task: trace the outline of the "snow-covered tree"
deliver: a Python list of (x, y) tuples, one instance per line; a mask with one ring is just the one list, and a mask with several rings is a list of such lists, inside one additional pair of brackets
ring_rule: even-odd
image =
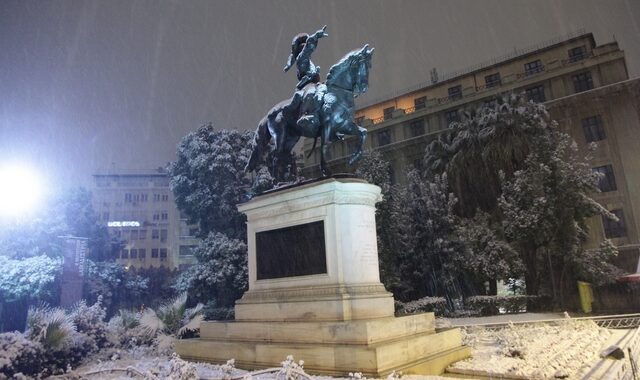
[[(498, 279), (505, 280), (520, 277), (524, 272), (524, 267), (517, 251), (500, 236), (498, 227), (491, 225), (490, 216), (482, 211), (477, 211), (473, 218), (461, 218), (456, 228), (457, 233), (464, 246), (464, 253), (459, 263), (465, 270), (473, 274), (483, 282), (488, 281), (491, 285), (493, 281)], [(490, 294), (495, 294), (496, 289), (490, 289)]]
[(605, 243), (600, 249), (585, 251), (582, 244), (587, 236), (587, 219), (597, 215), (616, 218), (592, 198), (590, 194), (597, 192), (598, 176), (591, 169), (587, 158), (579, 156), (576, 143), (566, 134), (558, 130), (556, 123), (552, 122), (547, 130), (532, 141), (533, 147), (525, 162), (524, 168), (515, 172), (510, 178), (503, 175), (502, 194), (498, 201), (503, 217), (503, 225), (506, 236), (518, 249), (526, 269), (525, 274), (527, 294), (537, 295), (542, 284), (549, 289), (557, 306), (564, 305), (565, 291), (572, 291), (576, 274), (591, 278), (606, 273), (610, 275), (602, 277), (601, 281), (611, 281), (614, 271), (608, 262), (617, 252), (612, 245)]
[(456, 218), (452, 211), (457, 199), (448, 190), (446, 175), (434, 177), (433, 181), (426, 181), (416, 170), (410, 170), (407, 176), (408, 181), (407, 185), (399, 188), (392, 210), (391, 233), (396, 236), (392, 241), (395, 253), (398, 282), (395, 286), (394, 293), (401, 300), (417, 299), (426, 296), (440, 296), (457, 297), (462, 292), (458, 282), (460, 273), (456, 263), (463, 251), (462, 243), (455, 237), (455, 228)]
[(250, 144), (253, 132), (241, 132), (230, 130), (215, 130), (212, 125), (208, 124), (185, 136), (178, 145), (176, 161), (169, 165), (170, 183), (178, 208), (188, 216), (191, 223), (198, 223), (203, 237), (210, 232), (220, 232), (237, 239), (246, 239), (245, 216), (237, 211), (236, 205), (247, 200), (246, 193), (252, 184), (243, 171), (250, 154)]
[(224, 234), (211, 232), (193, 251), (194, 256), (198, 259), (198, 263), (181, 274), (175, 286), (179, 292), (187, 292), (193, 300), (205, 303), (213, 300), (217, 307), (231, 307), (237, 299), (241, 297), (248, 285), (247, 253), (247, 245), (240, 240), (230, 238)]

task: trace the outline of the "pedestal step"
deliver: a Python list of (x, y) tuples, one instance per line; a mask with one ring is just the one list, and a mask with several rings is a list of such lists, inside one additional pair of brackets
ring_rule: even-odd
[(384, 376), (394, 370), (401, 370), (407, 373), (440, 374), (450, 363), (469, 356), (470, 350), (462, 346), (460, 329), (453, 329), (437, 333), (433, 328), (433, 313), (419, 315), (363, 321), (337, 322), (209, 322), (202, 325), (201, 332), (202, 338), (176, 341), (176, 351), (185, 359), (218, 363), (223, 363), (234, 357), (237, 367), (250, 370), (280, 366), (281, 362), (290, 354), (297, 360), (304, 360), (304, 367), (308, 373), (346, 376), (350, 372), (361, 372), (367, 376)]

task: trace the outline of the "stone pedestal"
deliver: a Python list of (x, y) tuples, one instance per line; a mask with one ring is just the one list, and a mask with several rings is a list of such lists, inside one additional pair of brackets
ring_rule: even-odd
[(232, 322), (202, 322), (199, 339), (177, 341), (176, 350), (183, 358), (220, 363), (234, 357), (238, 366), (253, 369), (277, 366), (290, 354), (305, 361), (305, 368), (311, 373), (343, 375), (349, 372), (362, 372), (367, 376), (383, 376), (394, 370), (431, 374), (440, 374), (449, 363), (469, 356), (469, 349), (462, 347), (460, 332), (456, 329), (435, 333), (433, 313), (394, 318), (394, 297), (380, 284), (375, 223), (375, 203), (381, 200), (380, 189), (361, 180), (350, 178), (334, 178), (301, 185), (260, 196), (238, 207), (248, 218), (249, 289), (235, 305), (236, 320)]

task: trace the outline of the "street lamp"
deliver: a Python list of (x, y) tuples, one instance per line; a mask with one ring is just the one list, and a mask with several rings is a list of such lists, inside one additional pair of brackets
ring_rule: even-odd
[(0, 164), (0, 217), (6, 217), (10, 218), (22, 216), (34, 210), (43, 195), (43, 185), (36, 174), (35, 170), (23, 164)]

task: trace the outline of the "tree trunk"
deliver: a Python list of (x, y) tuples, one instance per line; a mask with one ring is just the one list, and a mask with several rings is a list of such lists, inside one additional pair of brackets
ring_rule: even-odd
[(497, 280), (495, 279), (490, 279), (489, 282), (489, 294), (487, 295), (497, 295)]
[[(522, 246), (523, 252), (523, 261), (525, 265), (525, 275), (526, 295), (533, 296), (537, 296), (539, 288), (539, 279), (537, 271), (537, 259), (536, 255), (537, 249), (533, 244), (526, 244)], [(527, 311), (537, 311), (538, 308), (535, 301), (529, 300), (527, 303)]]

